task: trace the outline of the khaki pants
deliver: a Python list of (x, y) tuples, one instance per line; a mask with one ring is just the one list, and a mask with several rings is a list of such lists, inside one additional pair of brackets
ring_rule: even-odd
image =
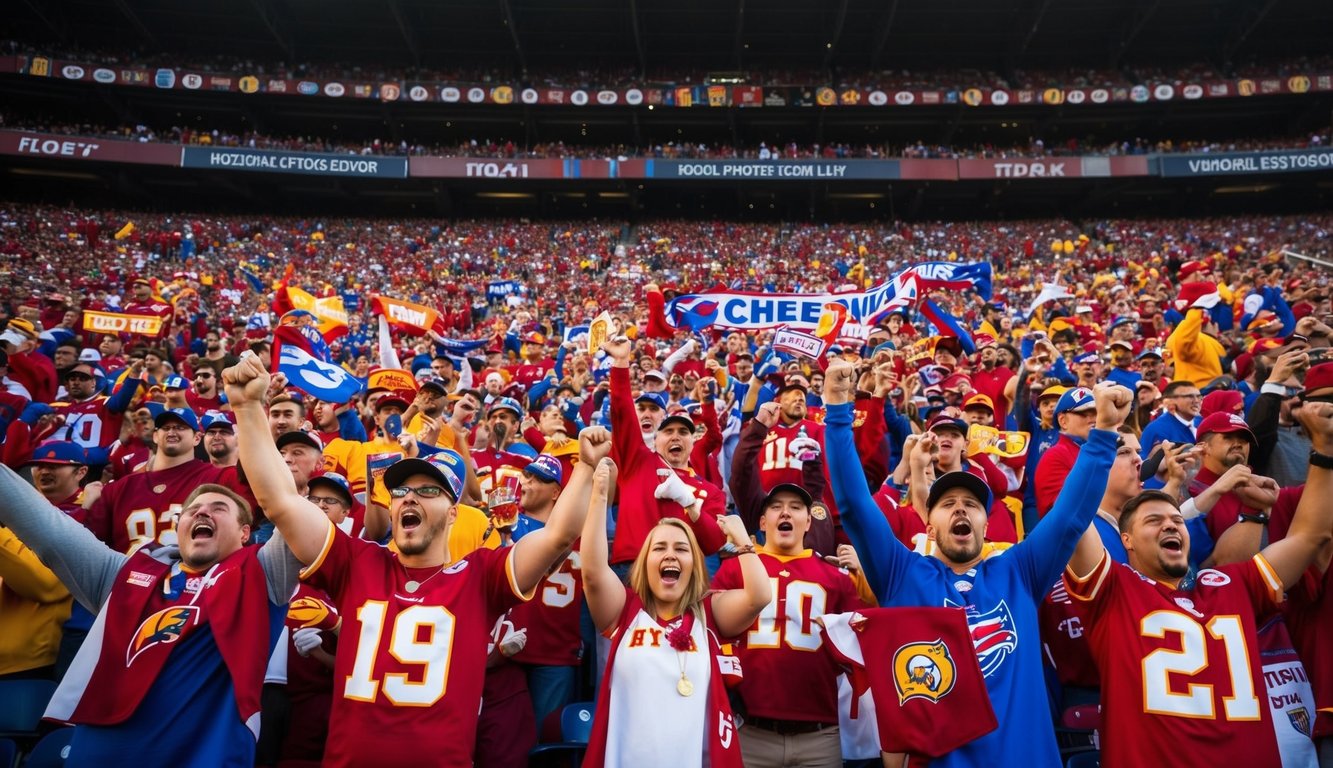
[(832, 726), (819, 731), (803, 734), (785, 735), (746, 724), (740, 730), (741, 749), (745, 768), (842, 768), (841, 746), (838, 726)]

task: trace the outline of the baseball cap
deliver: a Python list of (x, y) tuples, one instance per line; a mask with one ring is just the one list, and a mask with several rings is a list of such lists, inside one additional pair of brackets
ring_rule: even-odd
[(1084, 364), (1097, 363), (1101, 361), (1100, 356), (1095, 352), (1083, 352), (1072, 359), (1073, 364)]
[(420, 474), (428, 476), (435, 480), (447, 490), (456, 503), (462, 491), (465, 466), (460, 456), (451, 450), (444, 450), (423, 458), (404, 458), (389, 466), (383, 477), (386, 488), (393, 488), (403, 485), (409, 477)]
[(35, 449), (31, 458), (26, 464), (86, 465), (87, 461), (85, 449), (78, 444), (66, 441), (50, 441), (40, 445)]
[(1203, 399), (1200, 412), (1205, 418), (1215, 413), (1240, 413), (1244, 403), (1244, 397), (1242, 393), (1236, 390), (1218, 389), (1207, 394)]
[(1095, 400), (1092, 390), (1085, 387), (1075, 387), (1063, 393), (1055, 408), (1055, 416), (1066, 412), (1079, 411), (1095, 407)]
[(1255, 341), (1250, 350), (1251, 355), (1257, 356), (1267, 354), (1279, 350), (1283, 345), (1283, 340), (1276, 338), (1262, 338)]
[(694, 421), (687, 411), (683, 410), (679, 410), (668, 415), (658, 426), (658, 431), (660, 431), (672, 423), (678, 423), (684, 425), (690, 432), (694, 432), (696, 426)]
[(932, 418), (927, 424), (927, 431), (935, 432), (942, 428), (955, 430), (962, 434), (966, 435), (968, 430), (968, 426), (964, 421), (942, 414)]
[(165, 422), (173, 419), (183, 423), (193, 431), (199, 431), (199, 423), (196, 415), (190, 408), (173, 408), (171, 409), (165, 409), (154, 417), (154, 426), (159, 429)]
[(1308, 395), (1317, 390), (1333, 388), (1333, 362), (1323, 363), (1313, 366), (1308, 369), (1304, 378), (1304, 394)]
[(793, 483), (778, 483), (767, 491), (761, 505), (761, 509), (766, 508), (775, 496), (782, 492), (789, 492), (795, 494), (800, 498), (807, 508), (812, 506), (814, 501), (813, 496), (803, 486)]
[(1110, 326), (1111, 329), (1124, 325), (1132, 325), (1138, 321), (1131, 315), (1122, 315), (1115, 317)]
[(1038, 398), (1039, 401), (1050, 397), (1060, 397), (1067, 392), (1069, 388), (1058, 384), (1056, 385), (1048, 386), (1042, 391)]
[(561, 483), (563, 479), (563, 469), (559, 460), (549, 454), (542, 454), (528, 464), (523, 471), (545, 482)]
[(315, 449), (317, 452), (322, 453), (324, 448), (322, 441), (315, 435), (309, 432), (302, 430), (293, 430), (279, 435), (275, 442), (276, 446), (279, 450), (289, 445), (296, 444), (304, 445)]
[(1114, 340), (1109, 343), (1108, 347), (1113, 348), (1117, 347), (1132, 351), (1133, 347), (1129, 341), (1123, 340)]
[(377, 412), (391, 405), (397, 405), (402, 411), (406, 411), (410, 406), (407, 400), (394, 392), (379, 399), (375, 405), (375, 411)]
[(100, 353), (97, 349), (90, 348), (86, 348), (81, 350), (78, 360), (79, 362), (92, 363), (98, 363), (102, 361), (102, 357)]
[(1211, 267), (1207, 262), (1201, 261), (1189, 261), (1182, 265), (1178, 274), (1179, 278), (1184, 278), (1204, 270), (1211, 269)]
[(1154, 357), (1158, 359), (1163, 359), (1160, 351), (1153, 349), (1146, 349), (1139, 353), (1136, 359), (1140, 360), (1151, 357)]
[(955, 488), (964, 488), (981, 502), (988, 511), (992, 503), (992, 495), (989, 486), (978, 476), (966, 471), (959, 470), (944, 473), (938, 477), (929, 489), (927, 501), (927, 510), (932, 509), (946, 492)]
[(780, 398), (785, 392), (795, 390), (804, 393), (808, 393), (808, 387), (798, 379), (793, 379), (789, 380), (785, 380), (781, 385), (776, 388), (775, 398)]
[(201, 429), (205, 432), (214, 427), (225, 427), (229, 430), (234, 432), (234, 424), (226, 413), (218, 411), (208, 411), (201, 421)]
[(642, 373), (642, 379), (653, 378), (662, 381), (667, 381), (667, 377), (665, 373), (658, 369), (651, 369)]
[(499, 410), (508, 410), (514, 413), (517, 418), (522, 419), (524, 412), (522, 407), (515, 399), (508, 397), (500, 397), (493, 402), (487, 412), (488, 416), (493, 414)]
[(439, 394), (447, 394), (447, 388), (443, 380), (434, 376), (429, 376), (424, 378), (420, 382), (420, 388), (423, 390), (429, 388), (435, 391)]
[(185, 389), (189, 386), (184, 377), (177, 375), (166, 376), (161, 385), (166, 389)]
[(1205, 435), (1214, 433), (1221, 434), (1242, 432), (1252, 445), (1257, 443), (1253, 433), (1243, 417), (1236, 413), (1224, 412), (1216, 412), (1204, 418), (1197, 428), (1197, 435), (1201, 440)]
[(341, 495), (349, 506), (353, 506), (354, 500), (349, 481), (342, 474), (331, 472), (327, 472), (310, 478), (307, 484), (309, 489), (313, 489), (317, 484), (332, 487)]
[(962, 408), (965, 410), (976, 407), (983, 407), (994, 413), (994, 405), (992, 400), (989, 396), (975, 392), (964, 401)]
[(657, 393), (643, 392), (635, 398), (635, 403), (644, 402), (648, 402), (665, 411), (667, 402), (666, 397), (661, 393)]

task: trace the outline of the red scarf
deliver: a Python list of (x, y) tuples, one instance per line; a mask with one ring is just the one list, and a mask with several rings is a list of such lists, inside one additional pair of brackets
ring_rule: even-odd
[[(708, 742), (708, 759), (705, 764), (711, 768), (743, 768), (738, 732), (734, 722), (723, 678), (717, 659), (721, 651), (710, 621), (705, 631), (711, 668), (709, 681), (707, 710), (710, 722), (706, 725), (705, 732)], [(583, 768), (602, 768), (606, 761), (605, 753), (608, 734), (612, 673), (622, 634), (644, 606), (636, 593), (626, 586), (626, 600), (615, 629), (609, 636), (612, 641), (606, 669), (597, 698), (597, 709), (587, 750), (583, 764)], [(653, 713), (643, 713), (645, 727), (649, 726)], [(686, 621), (693, 618), (687, 611), (686, 620), (681, 621), (681, 628), (688, 632)]]
[[(204, 624), (208, 624), (233, 682), (239, 718), (257, 732), (262, 685), (270, 648), (267, 581), (255, 547), (243, 547), (204, 573), (197, 592), (185, 591), (173, 602), (159, 601), (161, 609), (146, 617), (152, 597), (163, 595), (164, 583), (171, 578), (172, 563), (160, 560), (139, 549), (119, 571), (109, 597), (99, 615), (81, 652), (54, 696), (47, 711), (47, 718), (85, 725), (115, 725), (132, 716), (158, 677), (174, 647)], [(91, 661), (85, 657), (97, 650)]]

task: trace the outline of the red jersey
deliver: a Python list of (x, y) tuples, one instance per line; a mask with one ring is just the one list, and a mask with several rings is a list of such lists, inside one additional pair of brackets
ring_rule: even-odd
[(130, 438), (129, 440), (115, 443), (109, 454), (107, 468), (110, 472), (112, 481), (123, 478), (135, 472), (146, 463), (152, 452), (152, 447), (137, 438)]
[(512, 661), (534, 665), (561, 666), (577, 666), (583, 660), (580, 616), (584, 599), (579, 552), (570, 552), (555, 571), (546, 576), (538, 587), (532, 600), (515, 606), (510, 612), (508, 618), (516, 631), (527, 628), (527, 641), (523, 649), (512, 657)]
[(195, 393), (193, 389), (186, 391), (185, 395), (187, 403), (192, 411), (201, 417), (207, 412), (211, 410), (221, 410), (223, 404), (221, 396), (216, 396), (209, 399)]
[(114, 412), (107, 407), (108, 398), (104, 396), (95, 396), (87, 400), (76, 402), (60, 402), (52, 403), (52, 411), (65, 417), (64, 426), (57, 430), (50, 439), (65, 440), (75, 443), (85, 448), (108, 448), (119, 438), (124, 418), (124, 412)]
[(1066, 570), (1064, 579), (1067, 590), (1081, 608), (1092, 653), (1101, 674), (1102, 740), (1103, 763), (1114, 767), (1177, 763), (1181, 754), (1197, 765), (1241, 765), (1247, 768), (1278, 768), (1281, 763), (1264, 686), (1256, 619), (1277, 611), (1283, 586), (1262, 554), (1242, 563), (1201, 571), (1192, 590), (1179, 590), (1151, 580), (1106, 555), (1085, 580)]
[(476, 466), (478, 479), (483, 497), (491, 491), (503, 485), (509, 485), (517, 492), (519, 479), (523, 469), (532, 461), (523, 456), (505, 451), (496, 451), (488, 449), (474, 449), (471, 454)]
[[(1317, 713), (1313, 731), (1315, 738), (1333, 737), (1333, 568), (1321, 572), (1313, 565), (1289, 591), (1288, 599), (1283, 606), (1284, 614), (1293, 642), (1308, 673), (1315, 698)], [(1303, 491), (1304, 485), (1293, 489), (1283, 489), (1272, 509), (1269, 529), (1272, 542), (1285, 538), (1300, 497), (1299, 492), (1288, 494), (1288, 490)]]
[(218, 482), (241, 492), (235, 467), (219, 468), (205, 461), (191, 460), (178, 466), (162, 470), (134, 473), (106, 485), (98, 499), (88, 511), (84, 525), (100, 539), (117, 551), (128, 553), (146, 544), (153, 546), (177, 544), (174, 515), (180, 511), (185, 500), (199, 485)]
[(173, 314), (172, 305), (161, 302), (150, 300), (146, 302), (131, 301), (123, 307), (122, 312), (128, 314), (146, 315), (159, 317), (162, 322), (158, 333), (153, 335), (141, 334), (135, 334), (147, 339), (161, 339), (166, 337), (171, 329), (171, 321)]
[[(323, 552), (302, 575), (312, 587), (324, 589), (344, 615), (334, 673), (335, 688), (324, 766), (454, 766), (471, 765), (491, 630), (500, 614), (526, 598), (517, 592), (510, 563), (511, 549), (479, 549), (446, 568), (406, 568), (392, 550), (340, 534), (331, 525)], [(385, 739), (391, 732), (404, 737)]]
[[(760, 549), (759, 554), (771, 581), (774, 596), (734, 649), (740, 660), (743, 676), (738, 691), (750, 715), (774, 719), (807, 721), (834, 725), (838, 723), (837, 678), (842, 669), (831, 654), (820, 652), (823, 645), (823, 630), (814, 620), (828, 613), (841, 613), (855, 610), (861, 605), (849, 573), (825, 562), (808, 549), (795, 556), (779, 556)], [(712, 588), (720, 590), (744, 587), (737, 557), (724, 561), (712, 581)]]
[(312, 656), (300, 656), (289, 635), (302, 628), (319, 628), (322, 632), (322, 649), (336, 657), (337, 637), (331, 630), (338, 625), (339, 614), (327, 594), (307, 584), (299, 584), (290, 602), (285, 622), (289, 632), (287, 654), (287, 694), (292, 704), (287, 732), (284, 737), (281, 753), (283, 759), (318, 761), (323, 757), (334, 685), (333, 670)]
[(1002, 426), (1012, 404), (1005, 395), (1005, 388), (1010, 379), (1015, 376), (1015, 372), (1008, 368), (1002, 366), (989, 370), (980, 367), (969, 375), (974, 390), (978, 393), (985, 395), (991, 399), (995, 416), (995, 423)]

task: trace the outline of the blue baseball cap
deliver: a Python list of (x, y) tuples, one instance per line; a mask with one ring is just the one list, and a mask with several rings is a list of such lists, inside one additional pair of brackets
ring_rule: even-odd
[(177, 375), (172, 375), (165, 378), (162, 385), (165, 389), (186, 389), (190, 386), (184, 377)]
[(214, 427), (224, 427), (234, 432), (235, 426), (227, 414), (219, 411), (211, 410), (206, 413), (201, 421), (201, 429), (205, 432)]
[(543, 481), (559, 483), (563, 482), (563, 469), (559, 460), (549, 454), (542, 454), (528, 464), (523, 471)]
[(664, 393), (652, 392), (643, 392), (635, 399), (635, 403), (644, 402), (648, 402), (665, 411), (667, 403), (667, 398)]
[(197, 432), (200, 429), (198, 420), (193, 410), (186, 408), (175, 408), (171, 409), (165, 409), (161, 412), (155, 415), (154, 422), (154, 426), (160, 428), (164, 422), (174, 419), (183, 423), (192, 430)]
[(1158, 359), (1163, 359), (1161, 352), (1155, 349), (1146, 349), (1138, 354), (1137, 359), (1140, 360), (1150, 357), (1154, 357)]
[(316, 484), (320, 484), (332, 487), (344, 497), (350, 507), (353, 503), (353, 496), (349, 482), (346, 477), (338, 473), (329, 472), (308, 479), (308, 488), (313, 488)]
[(1072, 361), (1075, 364), (1084, 364), (1102, 362), (1099, 353), (1089, 351), (1080, 354), (1074, 357)]
[(927, 510), (933, 509), (945, 492), (955, 488), (962, 488), (978, 499), (986, 510), (990, 510), (993, 500), (992, 493), (987, 483), (976, 475), (964, 470), (945, 472), (937, 478), (931, 485), (928, 493), (927, 504)]
[(52, 441), (39, 445), (35, 450), (28, 464), (87, 465), (87, 460), (85, 449), (78, 444), (66, 441)]
[(506, 409), (511, 411), (515, 414), (517, 418), (522, 419), (524, 415), (524, 411), (521, 405), (514, 398), (508, 397), (501, 397), (493, 402), (487, 412), (488, 416), (493, 414), (498, 410)]
[(423, 458), (404, 458), (389, 466), (383, 477), (384, 483), (387, 488), (402, 486), (409, 477), (420, 474), (433, 478), (447, 490), (455, 503), (461, 496), (466, 467), (460, 455), (450, 450), (443, 450)]
[(1075, 387), (1063, 393), (1057, 403), (1055, 410), (1055, 415), (1095, 407), (1095, 400), (1092, 390), (1085, 387)]

